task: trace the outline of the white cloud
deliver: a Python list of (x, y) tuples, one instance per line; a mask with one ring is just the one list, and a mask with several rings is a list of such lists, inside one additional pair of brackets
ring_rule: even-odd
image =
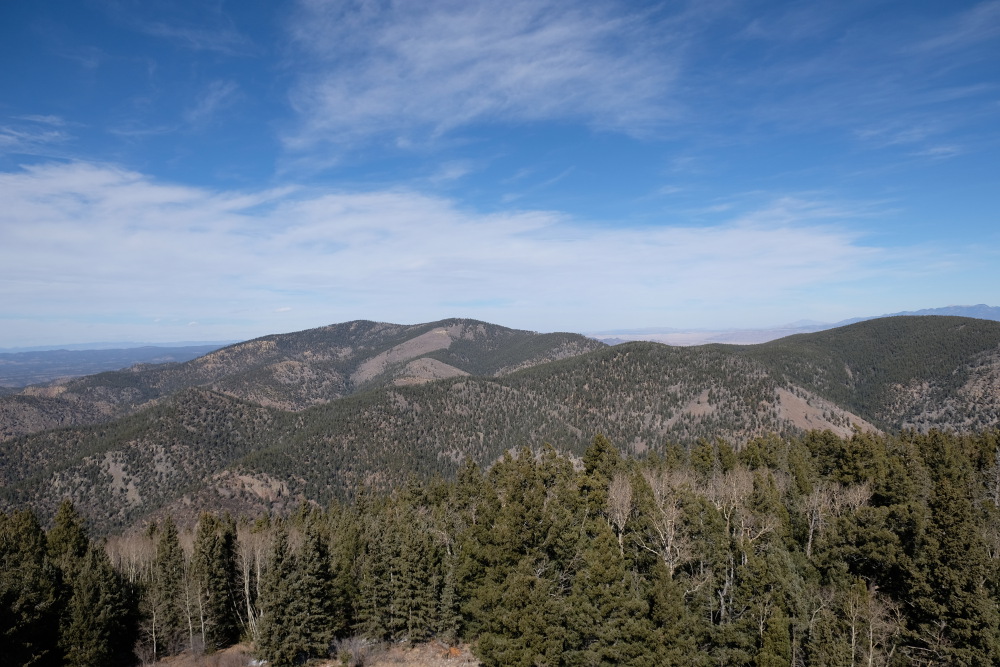
[(640, 134), (662, 122), (670, 112), (666, 105), (683, 40), (663, 18), (623, 11), (623, 7), (605, 3), (582, 3), (559, 0), (514, 0), (502, 3), (439, 1), (376, 3), (305, 0), (292, 27), (294, 38), (312, 64), (312, 74), (302, 77), (292, 97), (303, 124), (286, 138), (293, 148), (311, 147), (316, 141), (348, 142), (377, 135), (438, 134), (471, 123), (573, 119), (598, 127)]
[[(581, 223), (554, 212), (529, 211), (483, 214), (461, 209), (451, 201), (406, 190), (346, 192), (288, 189), (254, 192), (218, 192), (155, 182), (139, 174), (104, 165), (51, 164), (0, 175), (0, 295), (8, 323), (59, 320), (77, 321), (77, 328), (99, 320), (137, 327), (140, 340), (154, 339), (139, 326), (178, 328), (195, 321), (208, 338), (236, 338), (359, 318), (414, 322), (461, 314), (534, 329), (597, 329), (604, 323), (667, 325), (683, 314), (689, 325), (725, 322), (727, 309), (750, 309), (780, 302), (797, 303), (810, 293), (906, 270), (910, 277), (957, 270), (945, 265), (922, 269), (924, 258), (867, 246), (841, 223), (870, 213), (800, 198), (784, 198), (715, 226), (670, 225), (628, 228)], [(455, 304), (481, 304), (454, 313)], [(69, 328), (61, 324), (57, 338), (67, 338)]]

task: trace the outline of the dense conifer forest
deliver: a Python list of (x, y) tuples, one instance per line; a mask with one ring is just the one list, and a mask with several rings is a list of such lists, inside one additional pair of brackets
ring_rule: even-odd
[(988, 665), (1000, 663), (1000, 432), (965, 434), (906, 431), (890, 436), (861, 432), (845, 438), (824, 430), (793, 437), (759, 436), (737, 450), (722, 440), (702, 440), (690, 447), (669, 446), (645, 458), (623, 457), (608, 439), (598, 434), (581, 459), (545, 447), (508, 453), (486, 471), (468, 462), (453, 480), (410, 480), (388, 494), (373, 492), (322, 507), (305, 502), (291, 514), (242, 517), (206, 513), (191, 527), (162, 516), (140, 532), (97, 540), (69, 501), (61, 505), (48, 531), (28, 509), (0, 515), (0, 650), (6, 664), (101, 665), (145, 663), (184, 651), (214, 652), (243, 639), (273, 665), (292, 665), (327, 656), (362, 665), (366, 643), (436, 640), (469, 643), (484, 665)]

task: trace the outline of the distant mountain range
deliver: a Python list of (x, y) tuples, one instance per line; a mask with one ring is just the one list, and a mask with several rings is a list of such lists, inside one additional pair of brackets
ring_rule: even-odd
[(847, 319), (834, 323), (826, 323), (810, 321), (800, 321), (788, 324), (755, 329), (733, 329), (717, 330), (661, 328), (621, 329), (587, 333), (593, 338), (612, 345), (630, 341), (642, 340), (684, 346), (718, 343), (737, 344), (759, 344), (791, 335), (816, 332), (878, 318), (902, 316), (955, 316), (1000, 321), (1000, 308), (980, 304), (971, 306), (952, 306)]
[(265, 406), (288, 410), (299, 410), (384, 384), (417, 384), (435, 379), (472, 374), (490, 376), (600, 348), (603, 344), (578, 334), (538, 334), (470, 320), (455, 319), (419, 325), (404, 325), (356, 321), (294, 333), (267, 336), (215, 350), (184, 363), (138, 364), (122, 370), (90, 375), (56, 384), (32, 386), (0, 398), (0, 438), (56, 427), (97, 423), (131, 414), (142, 407), (184, 389), (200, 387)]
[(210, 347), (214, 349), (238, 342), (237, 340), (228, 340), (224, 341), (173, 341), (164, 343), (144, 342), (129, 342), (125, 341), (80, 343), (0, 348), (0, 354), (11, 354), (31, 352), (60, 351), (90, 351), (95, 350), (110, 351), (140, 348), (172, 348), (195, 347)]
[[(238, 341), (208, 342), (169, 342), (165, 344), (113, 342), (25, 348), (0, 348), (0, 395), (15, 393), (26, 386), (65, 380), (107, 371), (124, 369), (136, 364), (153, 364), (188, 361)], [(689, 330), (666, 328), (620, 329), (586, 334), (591, 338), (613, 345), (629, 341), (642, 340), (684, 346), (717, 343), (740, 344), (757, 344), (794, 334), (815, 332), (875, 318), (861, 317), (834, 323), (803, 321), (761, 329)], [(878, 317), (917, 315), (938, 315), (971, 317), (990, 320), (1000, 320), (1000, 308), (983, 305), (959, 306), (895, 313)]]
[(188, 361), (224, 346), (226, 342), (201, 344), (166, 346), (141, 346), (125, 348), (65, 349), (0, 353), (0, 386), (10, 389), (125, 368), (139, 363), (152, 364)]
[(907, 428), (982, 429), (1000, 426), (1000, 323), (982, 319), (906, 316), (877, 319), (751, 346), (717, 345), (678, 348), (639, 341), (610, 347), (576, 334), (537, 334), (470, 320), (448, 320), (412, 326), (356, 321), (290, 334), (270, 336), (230, 346), (185, 363), (148, 366), (90, 376), (51, 387), (34, 387), (0, 399), (0, 509), (30, 506), (49, 517), (61, 499), (68, 496), (103, 530), (122, 529), (168, 509), (179, 517), (207, 507), (240, 511), (286, 511), (306, 498), (320, 503), (359, 492), (360, 487), (393, 488), (409, 476), (451, 476), (468, 459), (487, 466), (510, 448), (548, 444), (579, 456), (596, 433), (605, 433), (622, 451), (635, 455), (662, 451), (669, 442), (689, 447), (700, 439), (722, 438), (737, 446), (772, 433), (792, 436), (810, 429), (829, 429), (837, 434)]

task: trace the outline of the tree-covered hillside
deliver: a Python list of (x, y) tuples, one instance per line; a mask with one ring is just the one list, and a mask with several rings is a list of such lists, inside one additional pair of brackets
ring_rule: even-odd
[(355, 503), (335, 503), (322, 510), (305, 502), (287, 517), (202, 514), (196, 524), (178, 526), (170, 517), (101, 545), (89, 539), (81, 517), (65, 502), (50, 529), (46, 532), (29, 511), (0, 514), (0, 613), (4, 656), (18, 664), (127, 664), (188, 651), (216, 651), (244, 637), (261, 657), (277, 667), (328, 657), (357, 665), (378, 642), (422, 641), (469, 642), (484, 665), (936, 665), (991, 665), (1000, 662), (1000, 432), (955, 436), (935, 431), (887, 436), (811, 431), (795, 438), (756, 437), (737, 453), (725, 443), (705, 441), (688, 450), (676, 446), (643, 461), (626, 458), (605, 438), (597, 435), (579, 460), (547, 447), (508, 454), (487, 470), (467, 463), (452, 482), (411, 480), (389, 494), (361, 494)]
[[(1000, 425), (1000, 363), (1000, 323), (929, 317), (864, 322), (841, 330), (792, 338), (781, 345), (678, 348), (643, 342), (607, 347), (495, 377), (457, 375), (436, 380), (384, 384), (418, 348), (438, 345), (443, 326), (389, 342), (355, 369), (368, 380), (370, 389), (292, 413), (208, 389), (188, 389), (122, 420), (19, 437), (0, 443), (3, 508), (30, 506), (49, 517), (64, 496), (104, 526), (122, 526), (180, 504), (248, 510), (286, 504), (301, 496), (323, 502), (352, 497), (360, 487), (392, 488), (408, 475), (453, 477), (467, 460), (487, 467), (509, 450), (550, 444), (580, 457), (594, 432), (603, 432), (627, 453), (641, 456), (721, 438), (737, 450), (753, 438), (769, 434), (792, 436), (810, 429), (830, 429), (841, 435), (882, 426), (890, 432), (903, 427), (975, 429)], [(466, 363), (458, 356), (476, 360), (482, 369), (495, 370), (553, 347), (542, 337), (499, 332), (480, 340), (456, 338), (449, 346), (425, 350), (418, 363)], [(480, 345), (478, 355), (467, 354), (471, 345)], [(898, 399), (917, 395), (924, 402)]]
[(125, 370), (100, 373), (53, 386), (30, 387), (17, 394), (0, 397), (0, 439), (64, 426), (94, 424), (132, 414), (151, 402), (192, 387), (203, 387), (266, 406), (296, 411), (370, 388), (398, 383), (416, 383), (456, 375), (496, 375), (601, 348), (603, 344), (576, 334), (563, 333), (543, 334), (512, 329), (472, 320), (452, 319), (412, 326), (364, 321), (355, 321), (288, 334), (271, 335), (226, 347), (181, 364), (137, 365)]
[[(777, 375), (827, 398), (884, 428), (896, 428), (931, 424), (977, 428), (994, 424), (1000, 415), (996, 401), (977, 400), (976, 391), (969, 383), (984, 382), (992, 385), (1000, 375), (1000, 322), (957, 317), (927, 316), (883, 318), (817, 333), (792, 336), (758, 346), (743, 347), (742, 355), (762, 362)], [(937, 412), (951, 406), (951, 414)]]

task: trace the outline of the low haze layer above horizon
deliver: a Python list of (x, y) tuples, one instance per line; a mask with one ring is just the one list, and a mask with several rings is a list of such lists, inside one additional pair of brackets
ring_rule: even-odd
[[(710, 343), (745, 344), (757, 344), (794, 334), (817, 332), (858, 322), (885, 317), (908, 316), (955, 316), (1000, 321), (1000, 308), (983, 304), (964, 306), (950, 306), (892, 313), (855, 317), (836, 322), (801, 321), (756, 328), (745, 328), (735, 327), (711, 329), (678, 328), (674, 327), (622, 328), (572, 332), (567, 329), (558, 329), (563, 332), (578, 333), (611, 344), (632, 341), (649, 341), (682, 346), (698, 345)], [(252, 339), (247, 337), (238, 340), (210, 341), (115, 342), (111, 341), (71, 343), (14, 348), (0, 348), (0, 354), (12, 354), (61, 350), (78, 351), (109, 350), (154, 347), (188, 347), (207, 346), (222, 347)], [(423, 324), (428, 322), (391, 322), (390, 324), (405, 326)], [(266, 335), (292, 333), (296, 332), (272, 332)], [(337, 325), (342, 323), (327, 323), (321, 326)], [(490, 322), (498, 326), (504, 323)]]
[(0, 348), (21, 348), (101, 341), (240, 340), (358, 319), (413, 323), (463, 316), (534, 331), (667, 327), (710, 330), (759, 329), (797, 320), (838, 322), (861, 313), (886, 313), (950, 303), (1000, 303), (1000, 196), (994, 159), (1000, 146), (1000, 1), (819, 3), (514, 0), (509, 3), (294, 0), (273, 3), (58, 1), (0, 5)]

